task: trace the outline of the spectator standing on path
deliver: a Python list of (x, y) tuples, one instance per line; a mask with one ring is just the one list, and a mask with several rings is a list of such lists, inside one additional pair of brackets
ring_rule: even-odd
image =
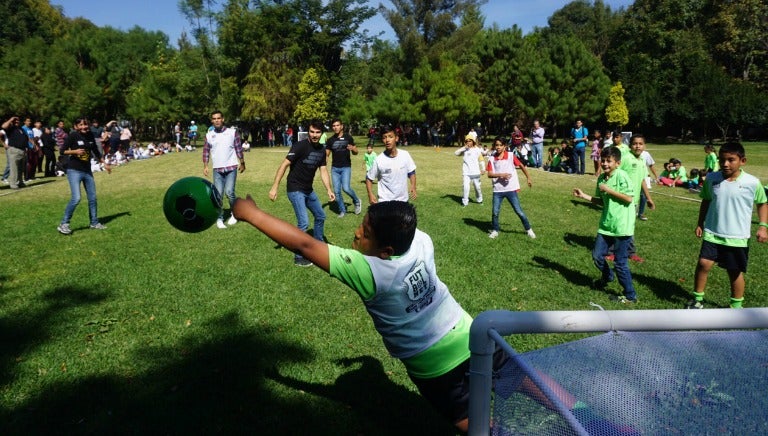
[[(308, 138), (297, 142), (291, 147), (286, 157), (277, 170), (269, 195), (271, 201), (276, 201), (279, 184), (285, 174), (286, 170), (290, 169), (287, 179), (287, 196), (293, 207), (297, 221), (297, 226), (302, 232), (306, 232), (309, 227), (308, 211), (312, 213), (314, 217), (313, 237), (320, 241), (324, 241), (324, 225), (326, 216), (321, 203), (313, 188), (313, 180), (319, 168), (321, 180), (326, 189), (330, 201), (334, 201), (336, 197), (331, 187), (330, 180), (326, 164), (327, 160), (325, 149), (319, 142), (323, 132), (324, 126), (320, 120), (315, 120), (310, 123), (308, 130)], [(305, 267), (312, 266), (312, 262), (295, 252), (294, 259), (294, 265)]]
[(543, 163), (544, 145), (544, 141), (545, 131), (543, 127), (541, 127), (539, 120), (534, 120), (532, 129), (531, 134), (532, 150), (534, 159), (536, 163), (536, 168), (542, 168)]
[[(236, 178), (238, 172), (242, 173), (246, 170), (240, 136), (235, 129), (225, 127), (223, 115), (220, 111), (214, 111), (211, 115), (211, 122), (213, 129), (206, 133), (202, 156), (203, 164), (203, 174), (207, 177), (209, 173), (208, 165), (210, 160), (213, 171), (213, 178), (214, 186), (222, 198), (227, 196), (231, 209), (236, 198), (235, 191)], [(223, 201), (216, 224), (219, 229), (226, 229), (223, 219)], [(226, 224), (233, 225), (238, 222), (232, 213)]]
[(104, 149), (103, 145), (104, 127), (100, 125), (98, 120), (92, 120), (90, 128), (89, 128), (96, 142), (97, 147), (101, 155), (105, 157)]
[(585, 174), (585, 151), (588, 139), (588, 129), (583, 124), (581, 120), (577, 118), (575, 126), (571, 130), (570, 135), (573, 142), (573, 164), (574, 172), (581, 175)]
[(340, 119), (336, 118), (332, 122), (331, 128), (335, 134), (327, 139), (325, 143), (326, 157), (331, 157), (332, 161), (331, 176), (337, 204), (339, 209), (339, 218), (345, 217), (346, 211), (346, 207), (343, 196), (342, 191), (351, 197), (356, 215), (361, 213), (362, 208), (361, 201), (351, 186), (351, 155), (358, 155), (358, 150), (355, 144), (353, 136), (345, 132), (344, 125)]
[(21, 122), (19, 116), (14, 116), (3, 123), (2, 128), (5, 132), (6, 136), (7, 153), (10, 170), (7, 179), (11, 189), (18, 189), (25, 186), (23, 182), (24, 170), (24, 160), (28, 146), (29, 138), (26, 133), (21, 127)]

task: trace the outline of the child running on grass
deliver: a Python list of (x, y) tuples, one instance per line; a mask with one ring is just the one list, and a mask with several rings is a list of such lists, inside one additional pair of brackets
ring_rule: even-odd
[(605, 258), (612, 244), (614, 251), (614, 264), (615, 274), (623, 290), (623, 296), (618, 297), (617, 301), (624, 304), (637, 302), (636, 292), (634, 288), (628, 262), (628, 249), (633, 240), (636, 212), (635, 214), (634, 197), (635, 185), (626, 172), (620, 169), (622, 154), (619, 148), (613, 146), (602, 149), (601, 160), (602, 173), (598, 178), (594, 196), (588, 195), (576, 187), (573, 191), (573, 195), (603, 207), (594, 248), (592, 254), (594, 263), (601, 273), (601, 278), (595, 282), (595, 287), (603, 289), (614, 280), (614, 274)]
[(537, 238), (520, 204), (518, 193), (520, 189), (520, 182), (517, 174), (516, 167), (521, 169), (527, 180), (527, 184), (530, 188), (532, 184), (528, 171), (511, 152), (507, 151), (506, 145), (501, 137), (497, 137), (494, 141), (495, 153), (489, 158), (487, 166), (487, 176), (492, 179), (493, 189), (492, 224), (492, 229), (488, 236), (492, 239), (498, 238), (500, 229), (499, 218), (500, 211), (503, 200), (507, 199), (520, 219), (527, 234), (531, 238)]
[[(284, 247), (307, 259), (358, 293), (391, 355), (403, 362), (410, 378), (424, 397), (462, 432), (466, 432), (468, 427), (469, 377), (469, 331), (473, 319), (456, 301), (436, 273), (432, 239), (418, 228), (415, 206), (403, 201), (383, 201), (370, 206), (361, 224), (355, 231), (351, 249), (346, 249), (317, 240), (296, 227), (261, 210), (250, 196), (236, 200), (233, 211), (238, 220), (247, 222)], [(598, 416), (545, 374), (540, 375), (590, 434), (638, 434), (630, 427), (616, 425)], [(527, 376), (520, 375), (510, 383), (546, 407), (552, 407), (549, 401)], [(494, 371), (501, 369), (509, 357), (498, 347), (494, 355)]]
[(759, 223), (756, 234), (758, 243), (768, 242), (768, 205), (765, 192), (757, 178), (745, 172), (741, 167), (747, 163), (744, 147), (739, 143), (725, 143), (719, 150), (719, 161), (720, 171), (708, 174), (700, 195), (702, 199), (695, 233), (697, 237), (703, 239), (695, 274), (693, 297), (686, 305), (686, 309), (703, 309), (703, 301), (709, 272), (715, 263), (727, 271), (730, 281), (731, 293), (730, 308), (741, 308), (744, 300), (745, 284), (744, 275), (747, 271), (749, 242), (753, 203), (757, 204)]

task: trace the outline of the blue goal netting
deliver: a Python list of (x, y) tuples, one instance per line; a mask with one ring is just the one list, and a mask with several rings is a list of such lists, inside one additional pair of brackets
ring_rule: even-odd
[[(519, 326), (488, 329), (487, 335), (491, 343), (497, 344), (511, 357), (505, 366), (489, 378), (474, 361), (470, 373), (470, 434), (517, 435), (715, 435), (768, 434), (768, 330), (683, 330), (685, 323), (696, 325), (705, 319), (708, 311), (713, 317), (718, 312), (710, 310), (691, 315), (677, 311), (632, 311), (636, 312), (655, 312), (647, 321), (627, 320), (629, 311), (601, 312), (610, 318), (608, 323), (630, 325), (633, 332), (606, 328), (607, 333), (526, 353), (516, 353), (501, 335), (520, 330)], [(742, 329), (744, 324), (763, 328), (768, 321), (768, 311), (741, 312), (747, 321), (710, 322), (714, 326), (730, 325)], [(559, 319), (566, 329), (533, 327), (533, 332), (550, 331), (602, 331), (561, 315)], [(487, 380), (493, 383), (493, 393), (486, 398), (476, 398), (486, 393), (477, 387)], [(663, 312), (674, 312), (682, 318), (669, 320), (658, 316), (673, 316)], [(659, 329), (674, 323), (669, 331), (642, 331)], [(474, 341), (473, 360), (477, 357), (478, 341)], [(718, 313), (732, 318), (736, 311)], [(480, 414), (479, 405), (488, 409)]]

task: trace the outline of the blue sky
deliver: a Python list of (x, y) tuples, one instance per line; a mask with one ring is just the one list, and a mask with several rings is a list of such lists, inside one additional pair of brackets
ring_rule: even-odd
[[(109, 26), (123, 30), (127, 30), (137, 25), (145, 29), (162, 31), (168, 35), (170, 41), (173, 45), (184, 30), (189, 33), (190, 27), (179, 11), (177, 0), (51, 0), (52, 4), (62, 6), (67, 17), (84, 17), (99, 26)], [(548, 16), (569, 2), (559, 0), (491, 0), (482, 6), (486, 28), (496, 24), (500, 29), (508, 28), (516, 24), (526, 33), (537, 27), (546, 26)], [(392, 38), (391, 27), (378, 15), (367, 21), (367, 27), (372, 35), (381, 31), (385, 32), (384, 38)], [(633, 4), (632, 0), (604, 0), (605, 4), (610, 5), (614, 10)], [(392, 4), (385, 0), (381, 2), (388, 8)], [(368, 2), (375, 7), (379, 1)]]

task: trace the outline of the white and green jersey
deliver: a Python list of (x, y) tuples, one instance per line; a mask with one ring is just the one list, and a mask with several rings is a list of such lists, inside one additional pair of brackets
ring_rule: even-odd
[(409, 250), (401, 256), (385, 260), (377, 257), (366, 256), (355, 250), (329, 245), (330, 267), (329, 274), (353, 289), (360, 295), (387, 349), (392, 356), (402, 360), (410, 374), (422, 378), (432, 378), (447, 373), (469, 357), (468, 341), (471, 318), (454, 299), (446, 286), (437, 276), (434, 261), (434, 249), (430, 237), (417, 229)]
[(711, 201), (704, 220), (704, 240), (723, 245), (737, 247), (747, 247), (751, 232), (751, 221), (753, 209), (753, 204), (762, 204), (767, 202), (765, 191), (757, 178), (741, 170), (741, 174), (733, 181), (724, 180), (721, 170), (707, 175), (700, 197), (704, 200)]

